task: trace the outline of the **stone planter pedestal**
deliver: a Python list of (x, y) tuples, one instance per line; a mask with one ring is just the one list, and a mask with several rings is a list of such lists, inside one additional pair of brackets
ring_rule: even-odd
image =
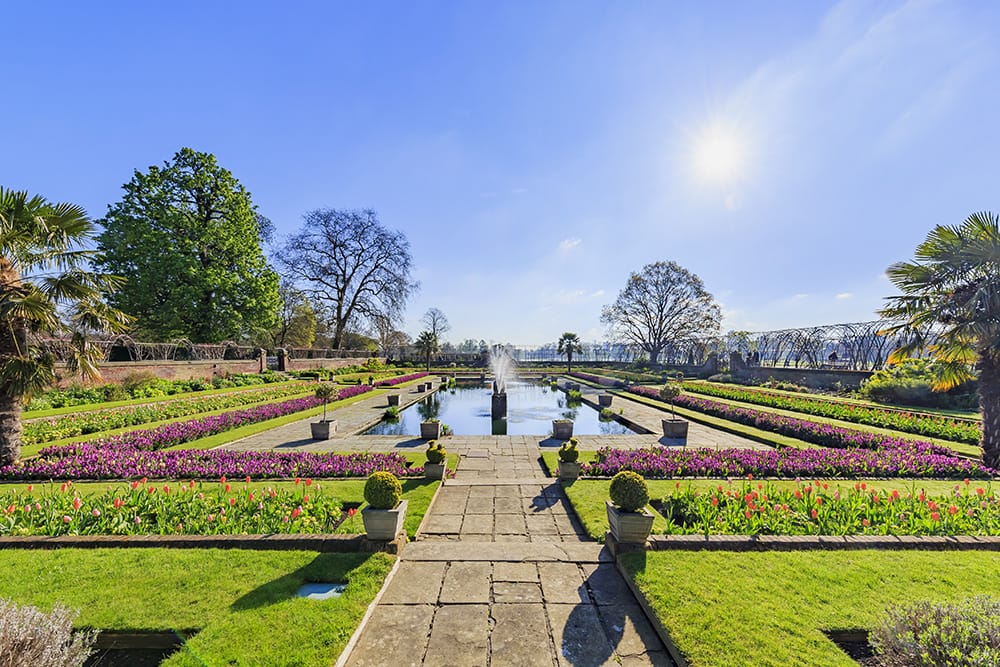
[(687, 439), (689, 422), (681, 419), (661, 419), (661, 424), (663, 431), (664, 438), (679, 439)]
[(437, 421), (424, 421), (420, 423), (420, 431), (422, 439), (427, 440), (437, 439), (441, 437), (441, 423)]
[(599, 407), (609, 407), (612, 405), (613, 395), (609, 394), (599, 394), (598, 399)]
[(644, 508), (637, 512), (625, 512), (616, 507), (611, 501), (606, 501), (606, 507), (611, 535), (621, 544), (645, 544), (652, 528), (654, 517), (649, 511)]
[(330, 440), (331, 434), (336, 433), (337, 425), (337, 420), (322, 420), (318, 422), (313, 422), (310, 424), (311, 430), (311, 436), (313, 440)]
[(387, 541), (395, 539), (402, 530), (408, 504), (408, 500), (403, 500), (393, 509), (386, 510), (367, 507), (362, 510), (363, 521), (368, 539), (373, 540)]
[(558, 479), (561, 481), (570, 481), (578, 479), (580, 471), (581, 465), (580, 461), (570, 462), (560, 461), (558, 465)]
[(387, 395), (388, 406), (393, 407), (398, 407), (400, 404), (400, 395), (396, 394)]
[(425, 463), (425, 477), (428, 479), (432, 479), (439, 480), (443, 479), (446, 468), (446, 464), (442, 462), (437, 464), (431, 463)]
[(557, 419), (552, 421), (552, 426), (553, 438), (557, 440), (567, 440), (573, 436), (573, 421), (566, 419)]

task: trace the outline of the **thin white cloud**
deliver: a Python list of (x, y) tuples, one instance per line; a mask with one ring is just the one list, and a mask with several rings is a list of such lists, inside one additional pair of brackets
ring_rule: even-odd
[(579, 246), (583, 241), (579, 238), (575, 237), (571, 237), (563, 240), (559, 243), (558, 249), (562, 252), (568, 252)]
[(845, 300), (853, 298), (854, 294), (850, 292), (845, 292), (841, 293), (838, 293), (835, 298), (838, 300)]

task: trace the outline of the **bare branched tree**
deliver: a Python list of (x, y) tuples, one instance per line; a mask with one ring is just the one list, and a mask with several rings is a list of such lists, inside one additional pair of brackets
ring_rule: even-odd
[(651, 363), (658, 363), (659, 354), (669, 343), (718, 334), (721, 312), (712, 295), (706, 291), (700, 278), (672, 261), (648, 264), (638, 273), (632, 273), (625, 287), (619, 294), (615, 302), (603, 309), (601, 319), (609, 328), (609, 335), (613, 340), (634, 344), (648, 354)]
[(421, 319), (427, 330), (431, 332), (437, 338), (439, 342), (443, 341), (444, 334), (451, 330), (451, 326), (442, 310), (434, 307), (428, 309)]
[(305, 293), (322, 318), (332, 330), (331, 346), (340, 350), (350, 323), (361, 322), (373, 325), (378, 316), (396, 321), (404, 309), (407, 298), (419, 287), (410, 277), (412, 261), (408, 241), (401, 232), (388, 230), (380, 224), (374, 211), (318, 209), (305, 213), (305, 226), (289, 239), (276, 255), (285, 272)]

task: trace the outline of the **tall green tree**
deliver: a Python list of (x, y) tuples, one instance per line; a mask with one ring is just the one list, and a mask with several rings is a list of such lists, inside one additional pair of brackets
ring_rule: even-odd
[(430, 371), (430, 365), (431, 357), (439, 351), (439, 342), (436, 335), (430, 331), (422, 331), (419, 335), (415, 342), (415, 346), (420, 353), (424, 356), (426, 365), (426, 370)]
[(557, 354), (567, 357), (567, 373), (572, 373), (572, 360), (575, 353), (582, 353), (583, 349), (578, 334), (571, 332), (565, 332), (560, 338), (557, 343)]
[(261, 248), (261, 236), (267, 233), (270, 223), (257, 214), (249, 193), (229, 171), (219, 166), (214, 155), (183, 148), (161, 167), (151, 166), (147, 172), (135, 171), (132, 180), (124, 185), (124, 198), (109, 207), (99, 239), (100, 267), (127, 279), (126, 285), (112, 297), (112, 304), (138, 319), (138, 334), (159, 340), (187, 338), (196, 343), (235, 340), (252, 331), (273, 328), (279, 303), (277, 274), (269, 267)]
[(70, 369), (89, 379), (99, 378), (97, 364), (102, 352), (88, 339), (92, 334), (124, 331), (130, 321), (126, 315), (106, 305), (105, 297), (121, 284), (120, 279), (87, 270), (85, 264), (96, 256), (94, 251), (83, 249), (92, 241), (93, 225), (81, 207), (66, 203), (51, 203), (42, 197), (0, 188), (0, 465), (7, 465), (19, 459), (20, 450), (22, 405), (25, 398), (50, 386), (55, 380), (55, 356), (42, 344), (47, 337), (69, 339), (71, 343)]
[(886, 334), (903, 334), (908, 340), (889, 357), (891, 363), (928, 350), (937, 360), (933, 367), (936, 377), (935, 390), (946, 390), (972, 378), (978, 370), (978, 387), (983, 418), (982, 446), (984, 462), (991, 467), (1000, 469), (1000, 218), (992, 212), (974, 213), (957, 226), (936, 226), (916, 249), (914, 261), (893, 264), (886, 273), (903, 295), (888, 298), (888, 305), (879, 313), (887, 318), (900, 319), (901, 323), (886, 330)]

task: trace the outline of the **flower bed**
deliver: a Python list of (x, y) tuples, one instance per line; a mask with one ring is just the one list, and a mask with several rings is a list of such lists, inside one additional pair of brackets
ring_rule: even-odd
[(736, 477), (751, 474), (761, 477), (854, 477), (988, 478), (996, 475), (994, 471), (975, 461), (947, 455), (914, 451), (908, 448), (887, 446), (877, 449), (801, 449), (787, 448), (773, 450), (725, 449), (679, 449), (656, 447), (634, 450), (600, 449), (595, 463), (582, 465), (581, 476), (609, 477), (622, 470), (632, 470), (650, 478), (693, 477)]
[(842, 535), (865, 534), (890, 535), (1000, 535), (1000, 499), (987, 488), (966, 481), (957, 485), (950, 496), (931, 498), (922, 491), (868, 490), (865, 483), (859, 482), (845, 494), (830, 489), (827, 483), (817, 480), (803, 483), (794, 489), (780, 489), (769, 483), (720, 484), (715, 490), (700, 493), (690, 488), (680, 489), (655, 504), (666, 520), (668, 534), (719, 534)]
[(420, 372), (411, 374), (387, 379), (379, 381), (374, 386), (385, 387), (394, 386), (417, 379), (428, 376), (430, 374), (426, 372)]
[(303, 383), (298, 385), (247, 391), (241, 391), (228, 394), (182, 399), (147, 405), (111, 409), (73, 414), (62, 417), (32, 421), (25, 424), (21, 443), (28, 445), (186, 416), (196, 414), (274, 400), (308, 391), (312, 385)]
[[(861, 448), (876, 449), (888, 447), (899, 449), (906, 449), (925, 454), (953, 455), (952, 450), (925, 441), (896, 438), (888, 435), (861, 431), (784, 416), (765, 411), (733, 406), (725, 403), (680, 394), (673, 402), (678, 406), (783, 435), (826, 447), (841, 448)], [(659, 400), (658, 389), (650, 387), (631, 387), (629, 392)]]
[(623, 381), (612, 378), (584, 373), (572, 372), (568, 376), (603, 386), (612, 387), (621, 387), (625, 384)]
[(343, 517), (342, 502), (310, 481), (297, 490), (235, 488), (224, 480), (208, 487), (200, 483), (153, 484), (143, 480), (98, 495), (81, 497), (73, 491), (71, 484), (65, 482), (59, 492), (39, 493), (0, 493), (0, 535), (121, 535), (317, 533), (332, 533)]
[(879, 408), (816, 398), (795, 397), (754, 389), (726, 387), (701, 383), (685, 383), (683, 387), (685, 391), (737, 401), (879, 427), (977, 445), (981, 438), (981, 426), (974, 421), (924, 414), (917, 414), (908, 411), (888, 408)]
[(423, 467), (407, 467), (407, 458), (395, 453), (353, 453), (348, 455), (329, 453), (223, 450), (225, 449), (150, 451), (127, 446), (112, 447), (81, 443), (71, 451), (62, 451), (23, 461), (0, 469), (0, 480), (66, 480), (155, 478), (166, 479), (192, 478), (199, 479), (214, 479), (224, 476), (263, 479), (305, 477), (326, 478), (363, 478), (375, 471), (386, 470), (398, 476), (423, 475)]

